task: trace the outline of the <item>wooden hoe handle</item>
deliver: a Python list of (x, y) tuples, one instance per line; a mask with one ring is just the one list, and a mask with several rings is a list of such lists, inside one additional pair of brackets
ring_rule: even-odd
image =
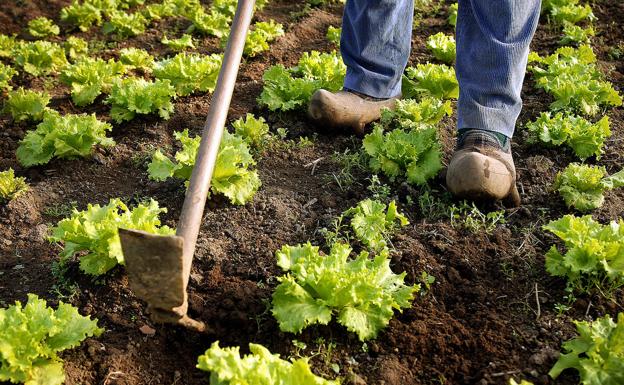
[(216, 86), (203, 130), (201, 142), (178, 224), (176, 235), (184, 238), (183, 251), (184, 261), (183, 265), (184, 285), (185, 291), (188, 282), (196, 243), (215, 165), (234, 88), (245, 44), (247, 34), (253, 15), (255, 0), (239, 0)]

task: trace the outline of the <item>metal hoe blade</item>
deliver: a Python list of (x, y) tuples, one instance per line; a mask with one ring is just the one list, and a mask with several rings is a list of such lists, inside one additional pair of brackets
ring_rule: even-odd
[(182, 237), (156, 235), (140, 231), (119, 229), (119, 233), (129, 278), (130, 287), (137, 296), (148, 303), (148, 310), (151, 314), (151, 318), (156, 322), (180, 324), (188, 328), (201, 332), (205, 331), (206, 327), (202, 322), (195, 321), (187, 316), (188, 302), (186, 287), (188, 281), (185, 276), (183, 267), (184, 263), (183, 246), (184, 241)]

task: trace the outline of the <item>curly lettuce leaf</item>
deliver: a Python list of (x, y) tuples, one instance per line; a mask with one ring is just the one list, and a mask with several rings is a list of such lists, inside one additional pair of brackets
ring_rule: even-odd
[(564, 352), (549, 372), (550, 376), (555, 380), (564, 370), (571, 369), (577, 370), (583, 385), (618, 385), (624, 383), (624, 313), (620, 313), (617, 318), (617, 323), (608, 315), (591, 322), (581, 321), (575, 322), (578, 336), (564, 343), (563, 348)]
[(38, 38), (44, 38), (58, 35), (60, 33), (60, 29), (52, 20), (45, 17), (40, 17), (33, 19), (28, 22), (28, 30), (31, 36)]
[(118, 228), (134, 230), (140, 230), (155, 234), (171, 235), (175, 231), (167, 226), (162, 226), (159, 215), (168, 211), (164, 208), (160, 208), (156, 200), (151, 200), (147, 203), (141, 203), (131, 210), (119, 199), (111, 199), (107, 205), (103, 206), (89, 204), (86, 210), (80, 211), (74, 208), (70, 217), (60, 220), (52, 230), (52, 235), (48, 238), (52, 242), (58, 242), (63, 244), (63, 250), (61, 254), (61, 262), (65, 262), (74, 255), (81, 253), (80, 260), (80, 269), (87, 274), (96, 276), (104, 274), (119, 264), (124, 264), (124, 258), (118, 233)]
[(263, 74), (264, 88), (257, 102), (266, 106), (272, 111), (280, 110), (284, 111), (296, 109), (306, 105), (315, 91), (322, 88), (334, 92), (342, 88), (346, 71), (346, 67), (337, 52), (321, 53), (315, 51), (304, 53), (300, 59), (297, 66), (288, 69), (281, 65), (272, 66)]
[(318, 248), (309, 244), (282, 247), (276, 254), (278, 264), (287, 274), (278, 278), (280, 283), (272, 295), (272, 312), (279, 324), (282, 331), (298, 333), (308, 326), (315, 324), (327, 324), (334, 315), (338, 322), (351, 331), (356, 333), (361, 341), (375, 338), (382, 329), (386, 327), (394, 314), (393, 310), (401, 310), (410, 306), (414, 292), (419, 291), (419, 285), (409, 286), (404, 284), (405, 273), (397, 275), (390, 270), (388, 251), (384, 249), (372, 260), (366, 252), (361, 253), (354, 259), (350, 259), (351, 247), (341, 243), (335, 243), (328, 255), (321, 255)]
[(29, 187), (24, 177), (16, 177), (12, 168), (8, 168), (10, 169), (4, 171), (0, 171), (0, 204), (6, 203), (16, 198), (20, 195), (27, 191), (28, 191)]
[(417, 96), (429, 95), (441, 99), (457, 99), (459, 96), (459, 86), (456, 77), (454, 68), (441, 64), (424, 63), (426, 64), (419, 64), (415, 67), (410, 67), (406, 69), (406, 73), (403, 79), (403, 97), (410, 98)]
[(564, 242), (565, 253), (560, 252), (557, 247), (553, 245), (546, 255), (546, 268), (549, 273), (555, 276), (565, 277), (570, 288), (581, 293), (588, 293), (596, 289), (605, 295), (609, 296), (619, 287), (624, 286), (624, 231), (624, 220), (613, 221), (607, 225), (603, 225), (593, 220), (591, 216), (578, 217), (571, 215), (566, 215), (561, 218), (547, 224), (543, 228), (560, 238)]
[(372, 250), (379, 251), (387, 247), (387, 241), (396, 228), (400, 226), (405, 226), (410, 223), (405, 216), (398, 211), (395, 201), (391, 201), (388, 205), (378, 201), (370, 199), (363, 200), (356, 206), (349, 209), (343, 214), (351, 218), (351, 226), (358, 240)]
[(327, 380), (313, 374), (307, 360), (302, 357), (291, 362), (284, 360), (261, 345), (249, 343), (250, 354), (241, 357), (239, 347), (221, 348), (217, 340), (198, 360), (197, 368), (210, 372), (210, 383), (222, 385), (250, 384), (313, 385), (339, 385), (340, 381)]
[(555, 99), (550, 109), (581, 113), (588, 116), (595, 116), (601, 111), (601, 107), (614, 107), (621, 106), (623, 102), (621, 95), (614, 89), (612, 84), (604, 80), (602, 74), (596, 65), (596, 57), (590, 46), (582, 45), (576, 49), (571, 47), (561, 47), (552, 55), (544, 57), (534, 54), (530, 55), (530, 59), (533, 63), (529, 68), (536, 78), (536, 85), (553, 95)]
[(115, 145), (113, 139), (106, 137), (106, 132), (112, 129), (110, 124), (99, 121), (94, 114), (88, 115), (84, 114), (78, 115), (70, 114), (63, 116), (53, 110), (46, 112), (43, 120), (35, 130), (29, 131), (21, 142), (16, 152), (18, 160), (23, 166), (28, 167), (47, 163), (54, 157), (69, 159), (90, 156), (96, 145), (107, 147)]
[(175, 89), (177, 94), (181, 96), (187, 96), (196, 91), (207, 92), (212, 92), (215, 88), (222, 61), (222, 55), (215, 54), (211, 55), (205, 55), (181, 53), (172, 58), (166, 59), (155, 63), (153, 70), (154, 75), (157, 79), (168, 80)]
[(123, 80), (114, 82), (106, 102), (112, 106), (111, 111), (111, 116), (115, 122), (120, 123), (124, 121), (131, 120), (138, 114), (144, 114), (157, 113), (162, 119), (168, 119), (174, 110), (174, 106), (171, 100), (176, 96), (175, 89), (171, 84), (169, 80), (157, 80), (153, 82), (148, 81), (142, 78), (128, 78)]
[(594, 124), (580, 116), (566, 114), (559, 112), (553, 116), (548, 112), (543, 112), (534, 122), (530, 122), (525, 126), (534, 139), (543, 143), (558, 146), (564, 144), (571, 148), (578, 157), (583, 160), (595, 155), (598, 160), (603, 152), (604, 142), (611, 136), (610, 125), (608, 116), (605, 116)]
[(56, 355), (61, 351), (75, 347), (88, 337), (100, 335), (105, 331), (97, 326), (97, 320), (81, 316), (76, 308), (68, 304), (61, 302), (56, 310), (48, 307), (46, 301), (33, 294), (28, 294), (28, 302), (24, 307), (19, 301), (5, 309), (0, 309), (0, 373), (0, 381), (9, 381), (13, 383), (24, 383), (30, 385), (61, 385), (65, 379), (62, 360)]
[(71, 87), (72, 100), (78, 106), (85, 106), (93, 103), (98, 96), (103, 93), (109, 93), (115, 80), (125, 73), (125, 69), (124, 65), (112, 59), (106, 61), (99, 58), (94, 59), (86, 57), (66, 68), (61, 73), (61, 81)]
[(443, 62), (448, 64), (452, 64), (455, 60), (456, 52), (456, 45), (454, 36), (447, 35), (440, 31), (439, 33), (429, 36), (426, 43), (427, 48), (430, 50), (435, 58)]
[(57, 72), (66, 66), (68, 63), (64, 50), (60, 45), (46, 41), (34, 41), (36, 42), (20, 43), (16, 48), (14, 54), (14, 60), (16, 64), (23, 68), (24, 71), (34, 76), (38, 76), (45, 75)]
[[(251, 169), (255, 162), (245, 141), (242, 137), (224, 131), (211, 182), (211, 192), (221, 194), (227, 197), (232, 204), (242, 205), (251, 200), (261, 185), (257, 171)], [(182, 131), (174, 133), (176, 139), (181, 142), (183, 148), (174, 155), (175, 162), (164, 155), (159, 151), (155, 152), (148, 167), (148, 174), (151, 179), (162, 181), (172, 177), (189, 181), (201, 140), (200, 136), (190, 137), (187, 130)]]
[(31, 90), (26, 90), (20, 87), (19, 89), (8, 93), (8, 97), (3, 108), (3, 112), (9, 113), (15, 121), (31, 121), (36, 122), (42, 120), (46, 111), (48, 110), (47, 107), (50, 101), (50, 96), (46, 92), (42, 92)]

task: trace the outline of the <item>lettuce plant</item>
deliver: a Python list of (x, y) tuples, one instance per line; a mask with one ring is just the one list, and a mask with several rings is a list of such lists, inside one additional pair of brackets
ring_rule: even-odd
[(188, 34), (185, 34), (179, 38), (175, 39), (169, 39), (166, 35), (162, 38), (161, 43), (165, 45), (171, 49), (175, 51), (183, 51), (189, 48), (195, 48), (192, 36)]
[(50, 97), (46, 92), (42, 92), (31, 90), (26, 90), (20, 87), (19, 89), (9, 92), (3, 111), (10, 114), (14, 120), (18, 122), (23, 121), (38, 121), (42, 120), (45, 112), (50, 101)]
[(581, 385), (618, 385), (624, 383), (624, 313), (620, 313), (617, 318), (617, 322), (607, 315), (592, 322), (580, 321), (575, 321), (578, 336), (568, 341), (563, 344), (563, 353), (548, 374), (555, 380), (564, 370), (573, 369), (579, 373)]
[(90, 156), (93, 152), (95, 146), (111, 147), (116, 143), (112, 139), (105, 136), (112, 128), (110, 124), (99, 121), (94, 114), (88, 115), (84, 114), (78, 115), (69, 114), (63, 116), (52, 110), (47, 110), (44, 115), (43, 121), (33, 130), (29, 131), (21, 142), (16, 152), (18, 161), (26, 167), (48, 163), (54, 157), (65, 159), (70, 159)]
[[(255, 162), (245, 141), (239, 136), (224, 132), (217, 158), (211, 182), (211, 193), (217, 193), (226, 196), (232, 204), (242, 205), (251, 200), (261, 184), (257, 171), (251, 169)], [(148, 168), (149, 177), (160, 182), (172, 177), (188, 181), (192, 173), (201, 139), (199, 136), (191, 138), (188, 134), (188, 130), (174, 133), (175, 138), (181, 142), (182, 147), (175, 155), (172, 161), (159, 150), (154, 153)]]
[(68, 259), (75, 255), (80, 255), (80, 269), (87, 274), (96, 276), (104, 274), (116, 266), (125, 263), (117, 228), (146, 231), (153, 234), (172, 235), (175, 231), (167, 226), (162, 226), (159, 218), (160, 214), (168, 212), (165, 208), (161, 208), (155, 200), (140, 204), (132, 210), (119, 199), (111, 199), (107, 205), (102, 206), (89, 204), (86, 210), (80, 211), (74, 208), (70, 216), (58, 222), (56, 226), (52, 228), (52, 235), (48, 238), (52, 242), (58, 242), (63, 244), (63, 250), (61, 254), (61, 262), (66, 263)]
[(65, 379), (62, 361), (58, 353), (77, 346), (88, 337), (101, 335), (105, 330), (98, 327), (96, 319), (92, 320), (86, 316), (81, 316), (76, 308), (61, 301), (56, 310), (48, 306), (45, 300), (39, 298), (34, 294), (28, 294), (28, 302), (24, 307), (19, 301), (5, 309), (0, 309), (0, 373), (0, 382), (8, 381), (12, 383), (24, 383), (30, 385), (61, 385)]
[(217, 340), (211, 346), (198, 360), (197, 368), (210, 372), (210, 384), (226, 385), (247, 384), (279, 384), (288, 385), (292, 384), (321, 385), (339, 385), (340, 381), (326, 380), (313, 374), (307, 358), (300, 358), (293, 360), (284, 360), (261, 345), (249, 343), (250, 354), (241, 357), (239, 347), (221, 348)]
[(454, 3), (449, 6), (449, 13), (447, 19), (448, 23), (452, 26), (455, 27), (457, 22), (458, 10), (458, 3)]
[(212, 92), (216, 84), (222, 61), (222, 55), (217, 54), (207, 55), (181, 53), (171, 58), (156, 62), (153, 69), (154, 76), (158, 79), (167, 80), (174, 87), (177, 94), (181, 96), (186, 96), (196, 91), (208, 92)]
[(272, 111), (280, 110), (284, 111), (291, 110), (307, 105), (310, 98), (315, 91), (322, 88), (331, 91), (339, 91), (342, 87), (347, 68), (338, 54), (334, 51), (330, 53), (321, 53), (313, 51), (302, 55), (297, 66), (288, 69), (281, 65), (272, 66), (263, 74), (264, 87), (258, 101), (261, 105), (265, 105)]
[(4, 90), (12, 90), (10, 83), (13, 77), (19, 73), (10, 66), (0, 63), (0, 92)]
[(411, 98), (415, 96), (431, 96), (442, 99), (457, 99), (459, 96), (459, 86), (455, 74), (454, 68), (441, 64), (424, 63), (426, 64), (419, 64), (415, 67), (407, 67), (403, 82), (404, 97)]
[(586, 44), (590, 43), (590, 37), (594, 36), (595, 32), (594, 28), (590, 26), (586, 28), (567, 22), (565, 22), (563, 28), (563, 36), (559, 43), (563, 45), (570, 44)]
[(566, 215), (561, 218), (547, 224), (543, 228), (555, 235), (563, 241), (565, 253), (560, 252), (557, 246), (553, 245), (546, 255), (546, 270), (554, 276), (567, 278), (568, 289), (582, 293), (589, 293), (595, 289), (607, 296), (611, 296), (615, 289), (624, 285), (624, 267), (622, 250), (624, 250), (624, 220), (614, 221), (607, 225), (603, 225), (593, 220), (591, 216), (578, 217), (571, 215)]
[(341, 45), (340, 44), (341, 35), (342, 31), (342, 28), (340, 27), (329, 26), (326, 35), (326, 39), (331, 43), (337, 46)]
[(120, 57), (120, 62), (129, 69), (139, 69), (147, 73), (151, 72), (154, 64), (154, 57), (144, 50), (137, 48), (131, 47), (129, 48), (124, 48), (119, 51)]
[(29, 190), (29, 188), (24, 177), (16, 177), (12, 168), (8, 168), (10, 169), (4, 171), (0, 171), (0, 204), (4, 204), (16, 198), (20, 195)]
[(412, 100), (400, 101), (395, 110), (384, 110), (380, 121), (374, 125), (373, 131), (365, 136), (362, 146), (369, 157), (369, 168), (374, 172), (382, 172), (392, 180), (399, 178), (405, 178), (410, 183), (423, 185), (431, 178), (435, 176), (442, 167), (441, 160), (441, 148), (439, 143), (435, 124), (446, 114), (450, 113), (450, 104), (435, 99), (427, 98), (418, 103)]
[(602, 107), (616, 107), (622, 105), (622, 98), (610, 82), (604, 80), (602, 74), (596, 66), (596, 57), (590, 46), (582, 45), (577, 49), (570, 47), (560, 47), (553, 55), (542, 57), (532, 52), (528, 58), (532, 64), (528, 67), (535, 77), (537, 87), (543, 89), (554, 96), (555, 100), (551, 105), (552, 110), (559, 110), (576, 111), (588, 116), (594, 116), (598, 114)]
[(14, 36), (11, 36), (0, 34), (0, 57), (12, 58), (15, 50), (19, 44), (18, 43)]
[(260, 149), (262, 148), (269, 134), (269, 127), (264, 118), (257, 118), (252, 114), (248, 113), (245, 117), (238, 119), (232, 123), (236, 135), (240, 136), (251, 148)]
[(559, 192), (568, 207), (574, 207), (577, 211), (586, 212), (601, 207), (604, 202), (604, 191), (615, 188), (624, 186), (624, 169), (608, 177), (604, 167), (574, 163), (570, 163), (562, 172), (558, 173), (555, 179), (554, 189)]
[(605, 140), (611, 136), (609, 118), (605, 116), (597, 122), (593, 123), (579, 116), (564, 114), (560, 112), (553, 116), (548, 112), (544, 112), (533, 122), (528, 123), (526, 127), (531, 136), (531, 141), (537, 141), (554, 146), (559, 146), (564, 144), (571, 148), (578, 157), (583, 160), (595, 155), (598, 160), (602, 154)]
[(73, 102), (78, 106), (84, 106), (93, 103), (98, 96), (103, 93), (109, 93), (115, 80), (119, 78), (125, 71), (124, 65), (112, 59), (106, 61), (99, 58), (94, 59), (87, 57), (64, 69), (61, 74), (61, 81), (71, 87), (71, 93)]
[(106, 102), (112, 106), (111, 111), (111, 116), (115, 122), (120, 123), (124, 121), (132, 120), (138, 114), (144, 114), (157, 113), (162, 119), (168, 119), (174, 110), (174, 106), (171, 100), (176, 97), (175, 90), (169, 80), (157, 80), (153, 83), (142, 78), (127, 78), (127, 79), (115, 81)]
[(279, 324), (281, 331), (298, 333), (308, 326), (316, 324), (328, 324), (335, 315), (338, 322), (352, 332), (356, 333), (361, 341), (375, 338), (381, 330), (387, 326), (394, 314), (393, 309), (401, 310), (410, 307), (414, 292), (419, 291), (419, 285), (409, 286), (404, 284), (405, 273), (398, 275), (391, 272), (388, 251), (383, 250), (371, 260), (367, 252), (362, 252), (354, 259), (350, 258), (351, 246), (341, 243), (334, 243), (328, 256), (320, 254), (319, 248), (308, 244), (294, 246), (284, 246), (277, 253), (277, 263), (287, 274), (278, 278), (279, 283), (274, 292), (272, 298), (272, 312)]
[(81, 31), (86, 32), (94, 25), (100, 25), (102, 22), (102, 11), (94, 5), (88, 2), (81, 3), (75, 0), (71, 4), (61, 9), (60, 17), (62, 21), (77, 26)]
[(566, 23), (566, 22), (575, 24), (585, 20), (591, 21), (595, 19), (592, 8), (589, 4), (582, 5), (578, 4), (578, 0), (570, 1), (553, 1), (548, 5), (550, 20), (560, 24)]
[(272, 20), (268, 22), (256, 22), (253, 27), (253, 28), (248, 34), (244, 50), (244, 54), (249, 57), (253, 57), (260, 53), (269, 49), (269, 43), (273, 41), (279, 37), (284, 35), (283, 25)]
[(371, 250), (375, 251), (379, 251), (387, 247), (388, 240), (393, 232), (399, 227), (408, 225), (409, 221), (403, 214), (398, 211), (395, 201), (391, 201), (388, 205), (379, 201), (370, 199), (367, 199), (358, 203), (358, 205), (347, 210), (343, 215), (346, 217), (351, 217), (350, 223), (356, 237), (365, 246)]
[[(212, 8), (217, 12), (222, 14), (230, 18), (233, 17), (236, 10), (237, 4), (237, 0), (214, 0), (212, 4)], [(258, 11), (263, 9), (270, 0), (260, 0), (255, 2), (255, 10)]]
[(34, 76), (38, 76), (45, 75), (56, 72), (65, 67), (68, 63), (63, 48), (57, 44), (46, 41), (37, 41), (28, 43), (22, 43), (16, 48), (14, 57), (15, 63), (24, 69), (24, 71)]
[(447, 35), (442, 32), (429, 36), (426, 43), (427, 48), (430, 50), (435, 58), (443, 62), (448, 64), (452, 64), (455, 60), (456, 52), (456, 45), (454, 36)]
[(199, 0), (163, 0), (162, 4), (172, 13), (172, 16), (177, 16), (186, 18), (191, 19), (192, 15), (203, 11), (203, 7)]
[(121, 11), (115, 11), (108, 14), (110, 20), (103, 25), (103, 32), (106, 34), (114, 33), (118, 37), (122, 39), (138, 35), (144, 33), (147, 26), (148, 20), (139, 12), (129, 14)]
[(213, 11), (207, 14), (201, 7), (197, 12), (193, 12), (189, 17), (193, 24), (187, 32), (197, 31), (203, 34), (220, 38), (229, 33), (230, 21), (231, 19), (227, 16), (221, 13)]
[(67, 57), (74, 60), (86, 56), (89, 50), (88, 42), (83, 39), (74, 36), (70, 36), (63, 44), (64, 49)]
[(175, 13), (174, 8), (171, 4), (167, 2), (161, 3), (155, 3), (146, 5), (141, 11), (142, 15), (149, 21), (156, 20), (160, 20), (165, 17), (174, 16)]
[(44, 38), (58, 35), (60, 32), (60, 28), (51, 20), (45, 17), (39, 17), (29, 21), (28, 26), (28, 30), (31, 36), (38, 38)]

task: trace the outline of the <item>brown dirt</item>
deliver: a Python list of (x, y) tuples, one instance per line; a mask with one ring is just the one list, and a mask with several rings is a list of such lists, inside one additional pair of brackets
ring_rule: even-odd
[[(129, 291), (125, 274), (122, 268), (94, 281), (80, 273), (73, 262), (62, 279), (52, 274), (60, 249), (44, 240), (47, 230), (62, 218), (62, 205), (75, 205), (82, 210), (89, 203), (102, 203), (119, 196), (132, 203), (151, 196), (169, 209), (164, 222), (174, 226), (185, 192), (180, 183), (155, 183), (147, 179), (143, 159), (154, 147), (173, 146), (172, 131), (186, 128), (199, 133), (211, 99), (205, 94), (177, 99), (175, 114), (168, 122), (145, 116), (115, 127), (113, 135), (118, 145), (87, 160), (59, 161), (27, 170), (18, 165), (13, 152), (29, 126), (13, 124), (6, 116), (0, 117), (0, 170), (11, 166), (33, 186), (28, 194), (0, 208), (0, 307), (26, 298), (26, 293), (36, 293), (54, 303), (60, 299), (78, 306), (82, 313), (97, 317), (107, 333), (63, 354), (68, 384), (204, 384), (208, 375), (195, 369), (197, 357), (217, 338), (222, 346), (261, 343), (286, 357), (296, 354), (292, 339), (303, 341), (309, 346), (301, 354), (327, 349), (317, 338), (337, 344), (327, 362), (322, 355), (311, 359), (315, 372), (335, 377), (328, 363), (339, 364), (341, 376), (374, 384), (506, 384), (509, 377), (532, 379), (536, 384), (552, 384), (546, 375), (562, 342), (574, 335), (571, 320), (613, 314), (623, 308), (596, 297), (581, 297), (567, 314), (559, 316), (553, 306), (564, 301), (563, 281), (551, 278), (544, 270), (544, 253), (555, 240), (541, 231), (540, 226), (568, 211), (549, 189), (556, 172), (575, 159), (569, 151), (530, 146), (521, 127), (513, 142), (524, 206), (506, 211), (507, 222), (489, 235), (476, 235), (451, 227), (447, 219), (428, 219), (407, 198), (417, 203), (420, 192), (406, 185), (395, 185), (395, 195), (412, 222), (394, 239), (393, 270), (407, 272), (407, 282), (416, 283), (424, 270), (437, 278), (430, 291), (415, 300), (413, 307), (396, 316), (378, 339), (364, 346), (337, 324), (310, 328), (298, 336), (280, 332), (267, 306), (279, 272), (272, 253), (282, 245), (323, 240), (318, 230), (329, 225), (335, 216), (367, 196), (368, 174), (355, 171), (356, 183), (343, 190), (331, 179), (341, 166), (329, 159), (334, 152), (360, 148), (359, 140), (340, 134), (319, 132), (300, 114), (271, 114), (257, 107), (255, 100), (262, 88), (262, 73), (271, 64), (294, 65), (303, 51), (334, 49), (324, 40), (327, 26), (340, 24), (341, 7), (317, 9), (295, 21), (294, 14), (303, 8), (304, 1), (276, 0), (256, 17), (262, 20), (273, 18), (287, 25), (287, 34), (272, 45), (271, 50), (243, 63), (230, 114), (232, 119), (251, 111), (266, 117), (274, 129), (287, 126), (290, 138), (311, 137), (314, 146), (273, 149), (265, 152), (258, 166), (263, 186), (251, 204), (234, 208), (218, 197), (208, 202), (190, 283), (190, 314), (214, 327), (214, 335), (201, 336), (182, 329), (152, 325), (142, 303)], [(598, 17), (596, 50), (616, 89), (624, 90), (624, 64), (608, 57), (609, 48), (622, 42), (622, 4), (600, 0), (592, 5)], [(0, 33), (20, 33), (30, 18), (43, 15), (57, 20), (59, 9), (70, 1), (9, 1), (0, 3)], [(422, 19), (414, 31), (411, 63), (430, 60), (423, 39), (440, 30), (451, 34), (444, 9), (437, 15)], [(601, 162), (612, 172), (624, 167), (624, 113), (621, 108), (610, 112), (613, 133)], [(149, 32), (100, 53), (111, 58), (121, 46), (148, 47), (156, 56), (169, 54), (158, 42), (161, 32), (185, 29), (182, 21), (170, 20), (151, 28)], [(529, 75), (524, 90), (525, 107), (518, 127), (548, 108), (549, 96), (535, 89)], [(606, 205), (594, 213), (602, 222), (624, 216), (624, 190), (608, 193)], [(554, 50), (557, 32), (542, 24), (533, 45), (541, 54)], [(79, 112), (69, 101), (67, 88), (55, 87), (53, 107), (65, 112)], [(444, 121), (440, 132), (447, 158), (453, 146), (454, 117)], [(219, 51), (218, 42), (204, 38), (197, 50), (207, 53)], [(96, 103), (90, 110), (107, 120), (108, 107)], [(22, 76), (19, 85), (41, 87), (43, 82)], [(86, 38), (104, 40), (108, 38), (96, 30), (78, 35)], [(155, 336), (144, 335), (139, 329), (146, 324), (156, 328)], [(566, 374), (556, 383), (575, 384), (574, 375)], [(313, 175), (305, 165), (322, 157)], [(444, 187), (439, 179), (431, 185), (442, 196)]]

